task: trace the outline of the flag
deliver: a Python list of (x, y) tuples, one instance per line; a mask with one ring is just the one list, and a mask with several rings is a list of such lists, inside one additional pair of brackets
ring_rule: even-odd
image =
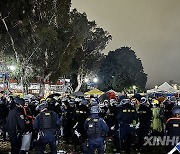
[(180, 142), (176, 145), (176, 149), (180, 152)]
[(173, 154), (177, 149), (180, 153), (180, 142), (169, 152), (167, 153), (169, 154)]

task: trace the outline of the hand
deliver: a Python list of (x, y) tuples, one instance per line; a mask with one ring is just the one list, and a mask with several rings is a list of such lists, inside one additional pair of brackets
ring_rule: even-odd
[(139, 121), (136, 125), (135, 129), (138, 129), (140, 124)]
[(115, 130), (115, 126), (113, 126), (109, 129), (114, 130)]
[(78, 132), (76, 131), (78, 130), (75, 130), (75, 134), (76, 134), (78, 138), (82, 135)]

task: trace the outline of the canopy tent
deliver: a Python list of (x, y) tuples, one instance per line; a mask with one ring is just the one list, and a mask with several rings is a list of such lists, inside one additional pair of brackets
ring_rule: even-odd
[(88, 95), (100, 95), (104, 94), (104, 92), (96, 88), (94, 88), (94, 89), (89, 91), (83, 94)]
[(155, 92), (159, 93), (157, 92), (171, 93), (176, 93), (179, 91), (177, 90), (170, 85), (166, 82), (163, 83), (163, 84), (156, 88), (155, 88), (148, 90), (147, 89), (147, 93), (157, 93)]

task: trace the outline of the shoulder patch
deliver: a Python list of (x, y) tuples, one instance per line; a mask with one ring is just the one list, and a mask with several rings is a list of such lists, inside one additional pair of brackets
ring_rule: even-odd
[(173, 124), (173, 127), (179, 127), (179, 124)]
[(94, 122), (98, 122), (98, 119), (94, 119)]
[(123, 110), (123, 112), (127, 112), (127, 110)]
[(45, 116), (49, 116), (51, 114), (47, 112), (46, 114), (45, 112)]
[(90, 118), (85, 119), (88, 121), (89, 121), (92, 119)]

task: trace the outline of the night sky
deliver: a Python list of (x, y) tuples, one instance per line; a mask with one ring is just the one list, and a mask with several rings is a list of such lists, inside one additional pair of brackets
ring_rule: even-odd
[(173, 80), (178, 83), (180, 83), (180, 16), (180, 0), (72, 0), (72, 8), (76, 8), (80, 12), (86, 12), (89, 20), (95, 20), (98, 26), (109, 32), (113, 38), (104, 51), (106, 53), (111, 50), (114, 50), (123, 46), (128, 46), (132, 48), (136, 53), (137, 57), (141, 59), (145, 71), (148, 75), (147, 87), (153, 87), (162, 83), (166, 81)]

